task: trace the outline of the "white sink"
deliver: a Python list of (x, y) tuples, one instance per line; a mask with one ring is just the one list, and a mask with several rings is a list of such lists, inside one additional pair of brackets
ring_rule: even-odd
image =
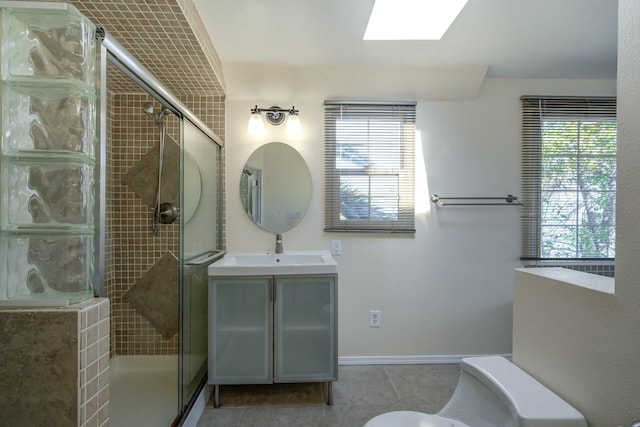
[(280, 254), (271, 253), (247, 252), (228, 253), (221, 259), (208, 267), (208, 276), (247, 276), (280, 275), (325, 274), (337, 274), (337, 264), (329, 252), (325, 250), (315, 250), (313, 251), (286, 251)]

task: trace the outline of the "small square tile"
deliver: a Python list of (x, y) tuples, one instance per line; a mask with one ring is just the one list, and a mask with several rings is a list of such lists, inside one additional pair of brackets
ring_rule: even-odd
[(99, 383), (98, 384), (99, 390), (104, 390), (105, 388), (109, 388), (110, 382), (110, 374), (108, 369), (99, 374), (98, 379), (99, 379)]
[(98, 425), (101, 426), (108, 425), (109, 419), (109, 405), (105, 403), (98, 411)]
[(93, 305), (86, 310), (87, 312), (87, 325), (85, 326), (89, 327), (97, 323), (99, 319), (99, 309), (98, 305)]
[(94, 344), (88, 346), (86, 352), (86, 363), (85, 367), (98, 360), (100, 355), (99, 349), (99, 345), (98, 343), (94, 343)]
[(82, 330), (86, 329), (87, 325), (87, 311), (85, 310), (79, 312), (80, 322), (80, 329)]
[(86, 382), (88, 383), (87, 384), (85, 388), (86, 392), (86, 396), (87, 400), (88, 400), (97, 395), (98, 389), (98, 378), (96, 377)]
[(99, 325), (99, 336), (100, 338), (109, 337), (110, 333), (110, 320), (111, 319), (108, 318), (101, 320), (98, 325)]
[(86, 413), (87, 419), (91, 419), (97, 412), (97, 403), (98, 399), (97, 394), (93, 396), (88, 398), (86, 405)]
[(98, 396), (98, 403), (100, 407), (103, 407), (109, 403), (110, 399), (110, 389), (109, 385), (107, 385), (99, 391)]
[(102, 301), (99, 305), (99, 316), (100, 320), (108, 319), (110, 314), (110, 307), (109, 300), (105, 298), (104, 297), (104, 301)]
[(86, 333), (86, 345), (89, 346), (96, 343), (98, 341), (99, 337), (99, 327), (98, 323), (93, 324), (87, 328)]
[(86, 367), (84, 371), (86, 375), (86, 379), (87, 381), (97, 377), (98, 375), (98, 363), (99, 362), (95, 361), (94, 362), (90, 364)]

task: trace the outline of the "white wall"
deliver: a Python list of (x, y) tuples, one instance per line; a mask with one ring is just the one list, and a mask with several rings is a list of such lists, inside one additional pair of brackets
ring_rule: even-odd
[(640, 139), (640, 76), (640, 3), (636, 0), (619, 0), (618, 5), (619, 20), (618, 67), (618, 145), (616, 261), (615, 296), (534, 277), (523, 273), (516, 273), (514, 319), (514, 361), (566, 399), (585, 415), (591, 427), (629, 426), (634, 420), (640, 419), (640, 269), (640, 254), (640, 167), (640, 153), (638, 146)]
[[(341, 239), (343, 254), (335, 258), (339, 263), (339, 352), (340, 357), (425, 356), (511, 353), (513, 268), (520, 266), (519, 208), (513, 207), (436, 208), (428, 201), (431, 193), (447, 196), (479, 196), (520, 194), (520, 95), (610, 95), (615, 93), (615, 81), (485, 80), (477, 92), (469, 89), (466, 101), (427, 101), (428, 91), (415, 91), (407, 98), (406, 83), (396, 96), (397, 100), (418, 100), (417, 121), (421, 144), (417, 148), (416, 235), (408, 237), (323, 232), (323, 100), (328, 99), (348, 99), (371, 100), (394, 98), (394, 75), (363, 88), (349, 89), (321, 69), (269, 65), (262, 74), (260, 64), (237, 64), (225, 65), (228, 94), (226, 107), (227, 193), (227, 250), (274, 250), (274, 236), (254, 226), (242, 210), (238, 190), (242, 166), (255, 148), (269, 141), (287, 142), (298, 150), (308, 163), (313, 181), (313, 196), (308, 213), (298, 226), (284, 234), (284, 249), (329, 249), (332, 239)], [(299, 108), (304, 135), (296, 141), (285, 137), (283, 126), (276, 128), (266, 125), (266, 135), (260, 138), (247, 135), (248, 110), (256, 104), (264, 108), (274, 105)], [(381, 310), (381, 328), (368, 327), (369, 309)], [(296, 73), (295, 87), (287, 88), (286, 76)], [(355, 79), (368, 79), (361, 68)], [(278, 87), (280, 95), (274, 94), (273, 87)]]

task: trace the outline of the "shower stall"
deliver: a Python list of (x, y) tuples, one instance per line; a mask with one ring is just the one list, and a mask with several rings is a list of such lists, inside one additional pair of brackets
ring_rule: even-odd
[[(112, 354), (111, 423), (113, 427), (129, 425), (169, 425), (184, 414), (204, 384), (207, 364), (207, 267), (222, 255), (222, 141), (198, 118), (170, 93), (114, 40), (107, 33), (102, 45), (105, 52), (106, 111), (106, 216), (105, 227), (106, 251), (104, 293), (111, 301), (112, 321), (111, 350)], [(215, 105), (223, 100), (210, 100)], [(145, 405), (154, 410), (144, 411)], [(213, 105), (207, 111), (217, 110)]]
[[(207, 266), (223, 255), (222, 178), (222, 140), (204, 123), (224, 108), (223, 98), (202, 96), (193, 102), (191, 111), (102, 28), (96, 27), (73, 7), (62, 3), (2, 2), (2, 63), (3, 133), (1, 162), (0, 245), (0, 302), (18, 307), (72, 305), (100, 296), (110, 299), (110, 345), (99, 349), (111, 354), (110, 388), (105, 387), (103, 376), (86, 386), (102, 390), (110, 401), (108, 415), (111, 426), (178, 426), (206, 381), (207, 351)], [(90, 370), (88, 349), (77, 365)], [(90, 395), (84, 388), (77, 393)], [(101, 401), (86, 404), (102, 406)]]

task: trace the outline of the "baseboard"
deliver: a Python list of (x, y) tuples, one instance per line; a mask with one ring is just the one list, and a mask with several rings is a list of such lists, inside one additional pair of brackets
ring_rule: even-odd
[[(402, 364), (452, 364), (459, 363), (465, 357), (488, 356), (487, 353), (482, 355), (446, 355), (402, 356), (343, 356), (338, 358), (338, 365), (376, 365), (387, 364), (391, 365)], [(491, 354), (505, 357), (510, 360), (512, 359), (512, 354)]]
[(196, 427), (200, 418), (213, 391), (213, 386), (205, 385), (202, 389), (195, 401), (188, 414), (181, 425), (181, 427)]

